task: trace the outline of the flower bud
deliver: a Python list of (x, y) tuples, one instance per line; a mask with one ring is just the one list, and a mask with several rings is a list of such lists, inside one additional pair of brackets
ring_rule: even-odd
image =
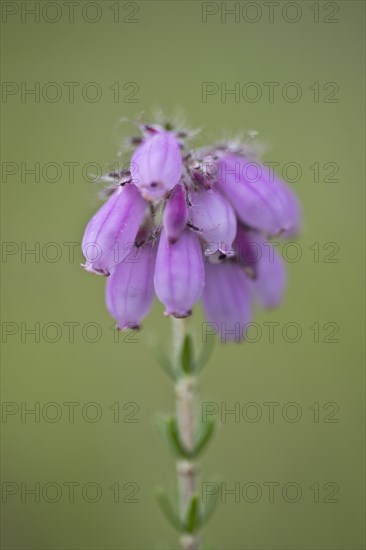
[(178, 141), (172, 133), (163, 131), (156, 133), (144, 140), (142, 144), (138, 146), (132, 157), (131, 164), (131, 172), (133, 175), (133, 181), (140, 190), (144, 198), (151, 201), (159, 199), (167, 195), (170, 190), (179, 182), (182, 171), (182, 161), (180, 147)]
[(106, 290), (106, 301), (107, 307), (110, 313), (117, 321), (119, 329), (139, 328), (142, 319), (148, 314), (154, 299), (154, 288), (153, 279), (156, 253), (154, 247), (150, 243), (139, 248), (133, 247), (134, 254), (129, 254), (124, 260), (114, 267), (109, 278), (107, 279)]
[(294, 210), (293, 199), (290, 199), (290, 191), (283, 182), (270, 173), (270, 167), (255, 162), (251, 162), (241, 157), (233, 155), (227, 155), (220, 160), (217, 180), (216, 184), (218, 189), (228, 198), (241, 221), (252, 228), (262, 231), (270, 235), (276, 235), (289, 230), (297, 223), (295, 219), (298, 214)]
[(251, 295), (249, 282), (244, 272), (239, 265), (234, 264), (229, 261), (219, 264), (212, 264), (208, 261), (205, 265), (205, 286), (202, 298), (204, 312), (207, 319), (212, 325), (212, 329), (216, 332), (222, 342), (234, 341), (239, 342), (245, 337), (245, 327), (251, 320)]
[(131, 184), (124, 187), (118, 187), (109, 198), (91, 219), (86, 228), (82, 243), (82, 250), (87, 262), (82, 267), (91, 272), (108, 275), (113, 267), (119, 263), (129, 251), (129, 246), (133, 244), (146, 209), (146, 203), (135, 186)]
[(213, 190), (207, 190), (198, 192), (191, 192), (190, 198), (192, 203), (189, 209), (189, 220), (197, 229), (208, 245), (205, 252), (206, 255), (210, 255), (219, 251), (228, 256), (232, 256), (234, 253), (232, 245), (235, 238), (237, 226), (236, 217), (233, 209), (225, 197)]
[(168, 240), (164, 230), (162, 230), (157, 254), (156, 265), (154, 280), (156, 293), (160, 301), (164, 304), (166, 309), (165, 314), (180, 318), (190, 316), (193, 305), (199, 300), (204, 284), (204, 267), (201, 249), (197, 235), (193, 232), (186, 229), (176, 243), (172, 244)]
[(163, 222), (164, 228), (168, 241), (172, 243), (176, 242), (186, 227), (188, 219), (188, 210), (184, 188), (181, 184), (177, 184), (173, 190), (171, 195), (166, 203), (163, 215)]

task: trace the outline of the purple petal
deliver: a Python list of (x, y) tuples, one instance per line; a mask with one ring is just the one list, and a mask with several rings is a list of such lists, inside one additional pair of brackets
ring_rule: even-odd
[(233, 247), (236, 255), (235, 259), (244, 269), (249, 278), (254, 279), (257, 277), (257, 268), (258, 262), (262, 254), (262, 247), (256, 240), (251, 238), (254, 233), (246, 230), (239, 225), (238, 224), (237, 232)]
[(169, 242), (173, 243), (177, 241), (186, 227), (188, 219), (188, 210), (185, 192), (182, 185), (178, 184), (173, 190), (171, 195), (167, 201), (163, 215), (163, 223), (165, 232)]
[(82, 242), (83, 253), (86, 258), (85, 269), (94, 272), (108, 275), (113, 267), (121, 261), (128, 252), (135, 239), (139, 227), (146, 209), (146, 203), (134, 185), (127, 185), (123, 187), (118, 187), (106, 202), (98, 211), (88, 223)]
[(203, 191), (190, 193), (191, 205), (189, 209), (189, 220), (200, 233), (202, 237), (209, 245), (205, 252), (207, 256), (219, 251), (229, 256), (233, 254), (233, 242), (235, 238), (237, 226), (235, 213), (228, 201), (221, 195), (217, 192), (212, 190), (207, 190)]
[(206, 317), (212, 325), (211, 330), (217, 332), (222, 342), (233, 341), (238, 342), (244, 338), (245, 334), (245, 326), (251, 321), (251, 295), (249, 282), (244, 272), (240, 266), (230, 262), (218, 264), (211, 264), (207, 262), (205, 268), (205, 287), (203, 293), (203, 309)]
[(173, 244), (169, 243), (164, 230), (162, 230), (158, 249), (154, 281), (156, 293), (160, 301), (165, 305), (166, 311), (166, 315), (171, 315), (175, 317), (185, 317), (191, 314), (191, 310), (193, 306), (199, 299), (204, 285), (204, 267), (201, 249), (198, 237), (191, 230), (185, 230), (177, 242)]
[(296, 237), (300, 233), (302, 224), (302, 211), (300, 203), (296, 195), (290, 187), (286, 184), (280, 180), (276, 179), (277, 185), (281, 188), (286, 200), (287, 206), (288, 221), (287, 226), (281, 235), (281, 236), (286, 238), (291, 237)]
[(287, 272), (285, 264), (273, 245), (269, 241), (265, 241), (260, 235), (253, 233), (249, 233), (249, 239), (252, 243), (256, 243), (261, 252), (260, 257), (257, 263), (256, 274), (256, 278), (251, 283), (254, 294), (257, 300), (262, 307), (269, 308), (277, 307), (282, 301), (287, 281)]
[(272, 235), (278, 234), (291, 228), (294, 222), (294, 214), (289, 200), (289, 196), (285, 191), (285, 184), (271, 174), (270, 167), (229, 154), (219, 161), (217, 187), (229, 199), (241, 221), (251, 227)]
[(148, 314), (154, 299), (154, 288), (153, 279), (156, 253), (154, 247), (150, 244), (138, 248), (134, 247), (134, 253), (129, 255), (113, 269), (110, 276), (107, 280), (106, 289), (106, 301), (107, 307), (110, 313), (117, 321), (119, 329), (139, 328), (142, 319)]
[(163, 197), (179, 182), (182, 171), (182, 161), (179, 143), (173, 134), (169, 132), (159, 132), (144, 140), (142, 144), (138, 146), (131, 160), (131, 173), (133, 178), (133, 182), (140, 190), (143, 196), (148, 200), (155, 200)]

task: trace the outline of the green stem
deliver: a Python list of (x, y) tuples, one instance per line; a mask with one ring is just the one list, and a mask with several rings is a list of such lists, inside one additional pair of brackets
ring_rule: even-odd
[(181, 350), (184, 340), (185, 336), (190, 333), (191, 317), (185, 318), (179, 318), (171, 317), (172, 325), (173, 354), (173, 360), (177, 368), (178, 368), (179, 359)]
[[(197, 379), (195, 374), (191, 374), (180, 377), (177, 382), (175, 387), (176, 401), (176, 411), (178, 428), (181, 441), (188, 451), (193, 451), (195, 443), (196, 428), (197, 420), (196, 415), (197, 411), (196, 407), (197, 403)], [(176, 465), (178, 481), (179, 495), (180, 515), (182, 522), (185, 522), (188, 515), (193, 496), (197, 493), (197, 479), (198, 471), (196, 462), (192, 459), (178, 460)], [(174, 358), (177, 370), (179, 367), (178, 362), (185, 336), (189, 329), (187, 319), (173, 319), (173, 330)], [(200, 545), (198, 537), (196, 533), (189, 533), (188, 530), (181, 536), (180, 542), (182, 550), (198, 550)]]

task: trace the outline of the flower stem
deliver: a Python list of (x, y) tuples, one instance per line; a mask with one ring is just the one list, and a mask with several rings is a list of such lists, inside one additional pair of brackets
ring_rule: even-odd
[(186, 318), (179, 318), (171, 317), (172, 325), (173, 354), (173, 359), (176, 366), (179, 361), (179, 357), (184, 340), (186, 334), (190, 333), (190, 321), (191, 323), (190, 317)]
[[(197, 411), (197, 376), (192, 372), (190, 375), (183, 375), (177, 380), (175, 388), (176, 402), (176, 412), (178, 429), (181, 441), (187, 451), (191, 452), (194, 450), (197, 419), (196, 415)], [(194, 496), (197, 492), (197, 479), (198, 471), (195, 459), (179, 459), (176, 466), (178, 482), (180, 515), (182, 523), (185, 523)], [(174, 358), (175, 362), (179, 362), (179, 354), (183, 344), (185, 337), (189, 330), (187, 319), (177, 319), (173, 318), (173, 330)], [(200, 545), (198, 537), (196, 533), (190, 533), (188, 530), (182, 534), (180, 541), (182, 550), (198, 550)]]

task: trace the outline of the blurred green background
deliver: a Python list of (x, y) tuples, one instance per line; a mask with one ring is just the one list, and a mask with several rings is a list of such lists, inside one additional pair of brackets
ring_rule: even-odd
[[(97, 186), (84, 175), (93, 162), (103, 167), (115, 161), (122, 141), (132, 130), (120, 120), (160, 107), (169, 113), (181, 107), (193, 127), (203, 127), (198, 144), (254, 128), (267, 147), (263, 159), (280, 163), (279, 173), (289, 161), (302, 170), (299, 179), (289, 166), (288, 175), (304, 207), (305, 221), (298, 262), (289, 262), (289, 287), (283, 307), (271, 312), (256, 311), (255, 319), (263, 333), (256, 344), (218, 345), (201, 379), (201, 399), (217, 403), (219, 430), (201, 464), (202, 482), (219, 478), (227, 489), (239, 488), (238, 502), (229, 493), (204, 531), (207, 549), (346, 550), (364, 549), (363, 312), (364, 250), (363, 246), (364, 162), (364, 2), (358, 1), (278, 3), (271, 22), (266, 2), (238, 2), (236, 16), (224, 15), (235, 3), (170, 1), (108, 2), (77, 2), (72, 22), (66, 3), (3, 2), (2, 63), (3, 68), (2, 223), (3, 416), (2, 420), (3, 550), (83, 550), (176, 548), (178, 538), (154, 503), (155, 486), (174, 487), (174, 462), (154, 425), (155, 413), (173, 411), (173, 387), (152, 356), (147, 340), (156, 338), (169, 350), (170, 327), (159, 302), (144, 323), (144, 330), (129, 342), (122, 334), (118, 343), (104, 304), (104, 281), (79, 269), (82, 258), (77, 244), (73, 258), (68, 251), (81, 240), (85, 224), (98, 205)], [(202, 82), (214, 82), (231, 90), (237, 81), (245, 97), (212, 95), (202, 101)], [(286, 341), (295, 337), (286, 323), (298, 323), (302, 332), (296, 343)], [(287, 83), (295, 82), (302, 98), (292, 102), (283, 98), (295, 92)], [(273, 344), (269, 340), (267, 322), (278, 323)], [(201, 339), (201, 312), (195, 312), (197, 342)], [(263, 96), (251, 102), (254, 88), (244, 86), (253, 81)], [(39, 21), (25, 10), (37, 4), (40, 10)], [(75, 101), (69, 100), (67, 83), (75, 82)], [(274, 101), (269, 99), (267, 82), (276, 82)], [(24, 95), (25, 88), (40, 86), (39, 95)], [(40, 178), (25, 172), (39, 162)], [(276, 483), (273, 503), (269, 498), (268, 482)], [(240, 419), (224, 412), (239, 406)], [(39, 484), (39, 502), (28, 492)], [(275, 402), (273, 422), (269, 421), (269, 402)], [(71, 481), (76, 483), (73, 500), (69, 494)], [(70, 162), (75, 168), (75, 178), (69, 177)], [(36, 406), (40, 416), (25, 413)], [(100, 99), (92, 102), (94, 90), (99, 90)], [(68, 334), (72, 323), (75, 330), (73, 341)], [(68, 413), (74, 407), (74, 423)], [(37, 336), (25, 332), (33, 327)]]

